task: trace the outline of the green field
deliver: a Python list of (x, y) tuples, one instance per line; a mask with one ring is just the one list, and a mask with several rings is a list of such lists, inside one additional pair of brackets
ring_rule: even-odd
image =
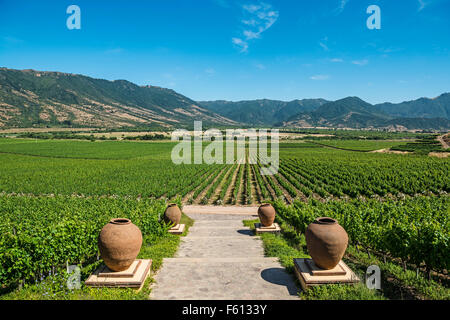
[[(427, 299), (448, 299), (448, 280), (446, 274), (450, 264), (450, 209), (448, 193), (450, 189), (450, 160), (419, 154), (394, 154), (372, 153), (368, 151), (392, 147), (402, 142), (377, 140), (331, 140), (286, 142), (280, 144), (280, 167), (278, 173), (272, 176), (260, 175), (261, 157), (250, 163), (220, 164), (174, 165), (171, 159), (172, 142), (45, 140), (2, 138), (0, 142), (0, 232), (0, 288), (4, 298), (43, 298), (41, 290), (53, 292), (56, 298), (66, 297), (66, 293), (53, 289), (37, 289), (36, 284), (48, 281), (62, 281), (58, 274), (69, 263), (84, 265), (86, 276), (97, 264), (96, 237), (100, 229), (113, 216), (130, 217), (142, 230), (146, 240), (142, 254), (146, 257), (172, 256), (179, 242), (167, 234), (166, 228), (158, 219), (168, 201), (203, 204), (238, 205), (255, 205), (270, 200), (277, 208), (279, 222), (294, 234), (297, 245), (288, 239), (286, 245), (281, 243), (282, 239), (265, 239), (269, 246), (275, 246), (274, 255), (284, 256), (279, 251), (289, 244), (297, 251), (305, 227), (317, 216), (335, 216), (348, 231), (351, 243), (349, 250), (355, 263), (366, 263), (366, 258), (357, 250), (367, 251), (369, 259), (381, 259), (383, 265), (399, 282), (401, 287), (413, 286), (421, 297)], [(115, 298), (126, 299), (144, 297), (113, 291), (88, 291), (85, 287), (80, 295), (86, 298)], [(341, 289), (331, 292), (316, 292), (304, 298), (335, 297)], [(349, 294), (348, 298), (366, 297), (364, 292)], [(411, 281), (408, 271), (416, 273), (418, 278)], [(386, 293), (387, 298), (396, 297)], [(24, 289), (15, 289), (24, 285)]]
[[(228, 170), (231, 165), (174, 165), (170, 157), (174, 142), (87, 141), (47, 140), (26, 140), (0, 139), (0, 159), (3, 167), (0, 173), (0, 192), (10, 193), (80, 195), (110, 195), (172, 198), (178, 195), (184, 197), (206, 193), (209, 203), (225, 188), (230, 188), (222, 197), (225, 203), (232, 203), (231, 195), (236, 188), (240, 189), (236, 196), (241, 204), (259, 203), (266, 199), (274, 200), (282, 195), (289, 199), (315, 197), (335, 197), (380, 196), (406, 194), (450, 192), (449, 174), (450, 164), (448, 160), (423, 156), (365, 153), (329, 148), (310, 143), (286, 143), (280, 145), (280, 172), (273, 177), (267, 176), (258, 177), (259, 164), (251, 164), (252, 170), (243, 176), (242, 187), (240, 179), (233, 179), (233, 175), (237, 175), (240, 165), (235, 165), (229, 175), (224, 173), (208, 185), (203, 178), (212, 178), (219, 168)], [(381, 142), (371, 141), (364, 147), (363, 142), (344, 141), (339, 143), (371, 149), (374, 143), (379, 147)], [(253, 195), (251, 201), (246, 201), (242, 195), (246, 190)], [(268, 193), (263, 194), (256, 184), (265, 185)], [(192, 198), (191, 203), (202, 199)], [(393, 142), (385, 142), (385, 146)]]

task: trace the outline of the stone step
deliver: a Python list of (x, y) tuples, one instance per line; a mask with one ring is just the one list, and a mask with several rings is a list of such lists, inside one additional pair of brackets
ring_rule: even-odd
[(239, 224), (231, 225), (223, 223), (217, 223), (215, 224), (196, 224), (189, 228), (190, 231), (192, 232), (198, 229), (224, 229), (228, 228), (235, 229), (251, 229), (248, 227), (246, 227), (241, 224), (243, 223)]
[(298, 299), (297, 290), (292, 276), (285, 271), (278, 263), (276, 258), (259, 258), (253, 257), (250, 258), (164, 258), (162, 269), (156, 274), (150, 297), (159, 300), (177, 300), (184, 299), (207, 300), (283, 300)]
[(227, 219), (229, 220), (225, 220), (219, 219), (221, 220), (197, 220), (195, 221), (193, 226), (191, 227), (206, 227), (225, 226), (230, 226), (243, 227), (243, 225), (242, 220), (233, 220)]
[(216, 237), (221, 236), (221, 237), (225, 236), (234, 237), (244, 237), (251, 238), (255, 233), (249, 228), (241, 227), (243, 228), (226, 228), (198, 228), (191, 230), (190, 228), (187, 238), (192, 237)]
[(195, 205), (184, 205), (182, 211), (186, 214), (201, 214), (214, 215), (218, 214), (231, 216), (236, 215), (257, 215), (258, 207), (227, 206)]
[(178, 257), (196, 257), (200, 258), (207, 257), (213, 258), (222, 257), (263, 257), (264, 251), (257, 237), (248, 239), (244, 237), (228, 236), (226, 237), (187, 237), (183, 238), (176, 255)]
[(249, 220), (257, 219), (258, 215), (243, 215), (239, 214), (235, 215), (217, 214), (202, 214), (188, 213), (190, 214), (186, 214), (197, 222), (201, 221), (222, 220), (236, 221)]
[(234, 263), (232, 264), (241, 263), (245, 264), (260, 263), (276, 263), (279, 259), (276, 257), (258, 257), (220, 257), (210, 258), (206, 257), (202, 258), (198, 257), (185, 257), (163, 258), (163, 265), (169, 264), (190, 263), (195, 264), (200, 263), (203, 265), (212, 265), (225, 263)]

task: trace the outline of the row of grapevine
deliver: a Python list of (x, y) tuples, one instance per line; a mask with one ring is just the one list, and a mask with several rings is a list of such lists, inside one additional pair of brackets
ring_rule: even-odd
[(308, 197), (312, 194), (311, 190), (306, 187), (302, 184), (300, 183), (301, 179), (298, 179), (298, 177), (292, 170), (287, 167), (284, 167), (280, 166), (279, 171), (279, 173), (285, 177), (295, 188), (301, 192), (307, 197)]
[(237, 165), (233, 165), (229, 172), (228, 173), (226, 178), (225, 179), (224, 177), (225, 181), (221, 186), (221, 190), (220, 192), (217, 200), (223, 202), (228, 189), (232, 181), (236, 168)]
[(261, 175), (260, 169), (257, 165), (253, 164), (251, 165), (253, 173), (256, 179), (256, 181), (259, 186), (261, 193), (261, 198), (262, 196), (261, 202), (263, 202), (263, 201), (271, 198), (270, 192), (268, 191)]
[(100, 230), (111, 218), (122, 217), (131, 219), (140, 229), (144, 237), (157, 238), (167, 234), (167, 228), (159, 219), (165, 209), (166, 204), (164, 200), (113, 198), (80, 198), (63, 196), (47, 197), (34, 197), (0, 196), (0, 214), (2, 218), (0, 222), (0, 286), (5, 286), (24, 281), (29, 282), (37, 280), (51, 272), (59, 271), (68, 264), (83, 264), (95, 261), (98, 253), (97, 241)]
[(244, 164), (240, 164), (239, 167), (236, 179), (234, 183), (233, 192), (233, 198), (231, 202), (234, 204), (235, 204), (239, 201), (238, 196), (239, 198), (239, 192), (241, 188), (241, 182), (244, 176)]
[(220, 167), (215, 167), (211, 174), (207, 179), (203, 180), (203, 181), (200, 185), (195, 191), (192, 196), (193, 199), (195, 199), (203, 192), (205, 188), (209, 186), (216, 177), (219, 172), (224, 169), (224, 166), (218, 166)]
[[(212, 185), (208, 189), (204, 198), (205, 199), (211, 200), (212, 197), (216, 191), (218, 187), (222, 182), (222, 181), (228, 172), (231, 172), (232, 166), (225, 166), (225, 167), (217, 178)], [(203, 202), (204, 202), (203, 198), (202, 201)]]
[(304, 233), (308, 225), (317, 217), (328, 216), (337, 219), (347, 232), (351, 243), (382, 254), (401, 259), (417, 265), (424, 263), (428, 270), (449, 270), (450, 264), (450, 196), (419, 196), (403, 200), (389, 200), (382, 202), (375, 199), (343, 201), (331, 201), (324, 203), (312, 200), (307, 203), (295, 201), (293, 205), (287, 205), (280, 201), (273, 202), (280, 219), (291, 225), (299, 232)]

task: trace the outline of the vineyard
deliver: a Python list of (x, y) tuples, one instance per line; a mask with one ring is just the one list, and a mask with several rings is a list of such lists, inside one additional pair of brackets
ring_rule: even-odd
[(140, 229), (145, 237), (154, 240), (167, 234), (167, 227), (158, 220), (164, 211), (166, 204), (163, 200), (142, 200), (119, 198), (82, 198), (61, 196), (49, 197), (31, 197), (9, 196), (2, 195), (0, 199), (0, 215), (2, 219), (0, 226), (0, 283), (5, 287), (19, 283), (23, 284), (32, 282), (60, 273), (68, 265), (76, 264), (81, 266), (94, 263), (98, 258), (97, 238), (100, 230), (111, 219), (117, 217), (123, 217), (131, 219)]
[(362, 249), (376, 253), (381, 255), (386, 262), (386, 257), (399, 259), (406, 267), (407, 263), (412, 264), (419, 268), (423, 267), (429, 276), (432, 270), (442, 273), (450, 267), (450, 197), (434, 197), (418, 196), (418, 197), (402, 200), (390, 200), (383, 202), (372, 199), (366, 201), (354, 200), (348, 202), (342, 201), (332, 201), (325, 203), (313, 200), (307, 203), (296, 201), (291, 206), (286, 206), (283, 202), (277, 201), (274, 204), (281, 220), (286, 222), (298, 232), (304, 234), (307, 227), (315, 218), (326, 216), (337, 219), (348, 233), (350, 243)]
[(151, 242), (167, 236), (166, 226), (158, 220), (168, 201), (191, 204), (254, 206), (267, 201), (274, 203), (280, 222), (293, 227), (298, 234), (304, 233), (306, 226), (318, 216), (335, 217), (347, 231), (353, 247), (384, 259), (398, 261), (405, 269), (413, 267), (429, 277), (432, 272), (446, 274), (450, 266), (450, 175), (450, 160), (419, 154), (394, 154), (372, 153), (367, 151), (399, 145), (398, 141), (364, 141), (342, 140), (292, 141), (280, 143), (280, 165), (277, 175), (261, 175), (264, 160), (259, 157), (240, 159), (231, 164), (174, 164), (170, 158), (174, 142), (99, 141), (9, 139), (0, 139), (0, 217), (0, 287), (33, 282), (57, 273), (68, 264), (91, 265), (97, 261), (97, 235), (102, 226), (113, 217), (119, 216), (129, 218), (141, 229), (146, 239)]
[(450, 191), (450, 180), (448, 175), (450, 164), (449, 160), (416, 155), (391, 155), (333, 149), (312, 143), (285, 143), (280, 145), (280, 166), (278, 174), (271, 176), (260, 175), (261, 162), (257, 159), (243, 159), (234, 165), (226, 164), (205, 165), (173, 164), (170, 158), (170, 151), (175, 144), (168, 142), (139, 142), (117, 141), (92, 142), (78, 141), (40, 141), (0, 139), (0, 157), (2, 164), (0, 175), (0, 192), (39, 195), (58, 194), (63, 195), (96, 196), (106, 195), (161, 198), (173, 198), (180, 195), (185, 203), (249, 205), (282, 198), (291, 204), (295, 198), (304, 201), (311, 199), (323, 200), (364, 197), (392, 197), (399, 198), (421, 194), (439, 194)]

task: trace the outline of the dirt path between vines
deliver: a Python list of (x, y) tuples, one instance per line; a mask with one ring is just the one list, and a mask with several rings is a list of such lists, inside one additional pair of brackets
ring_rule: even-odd
[(231, 203), (233, 198), (233, 194), (237, 177), (241, 165), (239, 164), (238, 164), (233, 174), (233, 176), (232, 180), (224, 197), (224, 202), (225, 204), (229, 204)]
[(399, 154), (409, 154), (412, 152), (405, 151), (401, 151), (391, 150), (388, 148), (384, 148), (386, 149), (381, 149), (377, 150), (369, 151), (369, 153), (382, 153)]
[(441, 136), (438, 136), (437, 140), (439, 141), (444, 149), (446, 149), (450, 148), (450, 133), (448, 133)]

